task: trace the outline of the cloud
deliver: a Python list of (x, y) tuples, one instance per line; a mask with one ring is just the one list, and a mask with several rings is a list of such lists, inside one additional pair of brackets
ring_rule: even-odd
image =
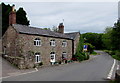
[(83, 33), (84, 32), (97, 32), (99, 33), (104, 31), (105, 27), (109, 26), (113, 26), (114, 22), (116, 21), (118, 16), (117, 17), (118, 12), (117, 11), (117, 2), (58, 2), (49, 2), (45, 3), (41, 2), (36, 3), (36, 2), (19, 3), (15, 2), (17, 9), (21, 6), (25, 9), (29, 18), (31, 26), (42, 27), (50, 27), (50, 29), (53, 25), (58, 26), (59, 23), (63, 21), (61, 20), (64, 19), (65, 31), (65, 32), (80, 31)]

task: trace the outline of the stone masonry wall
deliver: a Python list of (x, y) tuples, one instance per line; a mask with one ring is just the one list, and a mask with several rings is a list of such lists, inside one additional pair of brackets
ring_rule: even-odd
[(19, 52), (18, 39), (18, 34), (15, 29), (11, 26), (9, 26), (7, 30), (3, 36), (2, 39), (2, 54), (5, 59), (6, 59), (12, 64), (19, 67), (19, 68), (23, 68), (24, 67), (25, 69), (24, 63), (23, 65), (24, 61), (24, 58), (21, 57)]
[(4, 53), (10, 56), (19, 56), (18, 51), (18, 44), (17, 46), (18, 39), (17, 34), (15, 30), (12, 26), (9, 26), (2, 39), (2, 49), (4, 52), (4, 47), (6, 47), (6, 53)]
[[(39, 52), (41, 56), (43, 64), (46, 65), (50, 65), (50, 54), (51, 52), (55, 52), (56, 56), (56, 61), (60, 60), (62, 56), (62, 52), (66, 52), (68, 57), (68, 59), (69, 61), (72, 57), (72, 40), (70, 40), (55, 38), (49, 37), (37, 36), (33, 35), (19, 34), (19, 46), (21, 46), (20, 49), (21, 49), (21, 53), (23, 56), (27, 56), (27, 52), (30, 51), (35, 53)], [(41, 44), (42, 42), (41, 46), (35, 46), (34, 44), (34, 40), (36, 38), (40, 38), (41, 40)], [(54, 46), (50, 46), (50, 40), (53, 40), (51, 39), (55, 39), (56, 45), (56, 46), (52, 47)], [(62, 47), (62, 44), (63, 40), (66, 40), (67, 42), (67, 47)], [(34, 60), (36, 59), (34, 59), (32, 63), (34, 63)], [(35, 58), (34, 56), (33, 58)]]
[(78, 33), (74, 41), (74, 53), (75, 55), (76, 51), (79, 41), (80, 37), (80, 34)]

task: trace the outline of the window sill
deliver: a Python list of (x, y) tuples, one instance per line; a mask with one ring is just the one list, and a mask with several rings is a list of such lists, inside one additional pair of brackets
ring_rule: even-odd
[(41, 62), (40, 60), (39, 62), (35, 62), (36, 64)]
[(42, 45), (33, 45), (38, 47)]

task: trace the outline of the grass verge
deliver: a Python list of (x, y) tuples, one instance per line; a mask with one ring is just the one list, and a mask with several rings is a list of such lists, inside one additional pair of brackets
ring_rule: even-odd
[(97, 55), (98, 53), (94, 51), (90, 54), (93, 55)]
[(112, 55), (113, 58), (120, 61), (120, 57), (116, 55)]

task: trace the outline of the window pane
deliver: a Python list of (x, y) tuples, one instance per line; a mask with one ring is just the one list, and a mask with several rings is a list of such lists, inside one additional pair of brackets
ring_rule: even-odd
[(34, 41), (34, 45), (36, 45), (36, 41)]
[(40, 42), (39, 40), (39, 44), (40, 46)]
[(37, 41), (37, 47), (39, 45), (39, 41)]
[(50, 43), (51, 46), (55, 46), (55, 40), (51, 40)]
[(67, 55), (65, 51), (64, 53), (63, 51), (62, 56), (63, 59), (67, 59)]
[(51, 59), (54, 59), (54, 54), (51, 54)]
[(41, 40), (38, 38), (37, 37), (34, 41), (34, 45), (39, 46), (41, 45)]
[(38, 56), (36, 56), (36, 62), (38, 62)]

